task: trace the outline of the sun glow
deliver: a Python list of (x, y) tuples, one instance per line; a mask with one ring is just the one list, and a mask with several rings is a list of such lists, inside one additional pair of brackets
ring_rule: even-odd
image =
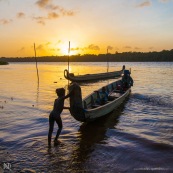
[(60, 46), (60, 51), (62, 55), (68, 55), (68, 49), (67, 45), (64, 44)]
[(70, 45), (70, 50), (69, 52), (69, 48), (68, 44), (62, 44), (60, 47), (60, 51), (62, 55), (73, 55), (78, 54), (78, 50), (73, 50), (76, 48), (76, 44), (73, 43), (73, 45)]

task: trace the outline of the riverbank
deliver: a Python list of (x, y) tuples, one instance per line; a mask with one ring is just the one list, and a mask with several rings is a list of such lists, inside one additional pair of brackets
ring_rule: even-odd
[[(115, 52), (115, 54), (102, 54), (96, 55), (92, 54), (78, 55), (71, 55), (70, 58), (70, 62), (108, 62), (106, 61), (113, 62), (173, 62), (173, 49), (171, 50), (164, 50), (160, 52), (123, 52), (121, 53)], [(40, 62), (66, 62), (68, 61), (68, 57), (67, 55), (65, 56), (43, 56), (37, 57), (37, 61)], [(2, 57), (1, 56), (0, 61), (11, 62), (35, 62), (35, 57)]]
[(0, 61), (0, 65), (8, 65), (9, 63), (8, 62)]

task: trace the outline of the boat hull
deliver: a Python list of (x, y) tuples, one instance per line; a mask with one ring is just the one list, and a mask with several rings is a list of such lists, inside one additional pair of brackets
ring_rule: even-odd
[(121, 77), (121, 76), (123, 73), (124, 69), (123, 69), (119, 71), (110, 72), (106, 73), (90, 74), (80, 75), (76, 76), (72, 73), (69, 73), (68, 70), (64, 70), (64, 77), (68, 80), (72, 81), (73, 82), (86, 82), (98, 80), (108, 79), (112, 78), (116, 78)]
[(114, 98), (110, 100), (110, 99), (103, 105), (94, 105), (97, 107), (93, 107), (93, 102), (94, 104), (98, 97), (98, 93), (101, 92), (102, 88), (101, 88), (96, 92), (91, 93), (89, 96), (85, 97), (82, 101), (83, 107), (83, 111), (80, 109), (79, 111), (76, 107), (76, 109), (71, 109), (70, 111), (72, 116), (77, 120), (82, 122), (93, 121), (108, 114), (121, 105), (131, 92), (131, 88), (130, 88), (125, 91), (116, 90), (116, 87), (121, 84), (121, 80), (116, 81), (104, 87), (109, 91), (109, 98)]
[(129, 90), (125, 92), (122, 96), (113, 101), (106, 104), (102, 106), (91, 110), (87, 110), (85, 114), (85, 117), (86, 121), (92, 121), (96, 120), (96, 119), (104, 116), (110, 113), (122, 104), (127, 97), (130, 93), (131, 90), (129, 88)]

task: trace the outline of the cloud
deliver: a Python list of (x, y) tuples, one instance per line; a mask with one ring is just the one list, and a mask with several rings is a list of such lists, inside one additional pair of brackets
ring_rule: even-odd
[(78, 47), (73, 48), (73, 47), (69, 50), (75, 51), (76, 50), (80, 50), (80, 48)]
[(53, 6), (55, 7), (51, 9), (55, 9), (59, 10), (60, 13), (64, 16), (74, 16), (75, 14), (75, 12), (71, 10), (67, 10), (59, 6)]
[[(42, 43), (37, 46), (36, 45), (36, 50), (41, 53), (48, 53), (53, 52), (51, 53), (55, 52), (54, 53), (61, 51), (61, 49), (59, 48), (54, 47), (56, 48), (52, 48), (52, 45), (54, 45), (50, 42), (45, 42), (47, 43)], [(33, 45), (32, 48), (33, 50)]]
[(133, 47), (129, 46), (126, 46), (123, 48), (127, 49), (131, 49)]
[(82, 48), (77, 47), (75, 48), (71, 48), (70, 50), (72, 51), (83, 50)]
[(152, 5), (151, 1), (147, 0), (148, 1), (145, 1), (137, 5), (135, 6), (139, 8), (147, 7)]
[(25, 50), (25, 47), (22, 47), (22, 48), (17, 51), (20, 52), (21, 52)]
[(113, 47), (111, 46), (107, 46), (108, 51), (109, 50), (113, 50)]
[(53, 51), (59, 51), (62, 50), (58, 48), (56, 49), (53, 48), (48, 50)]
[(17, 13), (16, 17), (17, 15), (17, 18), (21, 18), (25, 17), (25, 14), (22, 12), (18, 12), (20, 13)]
[(45, 7), (49, 4), (50, 0), (38, 0), (36, 3), (40, 8), (44, 8)]
[(44, 17), (39, 17), (41, 16), (37, 17), (33, 17), (33, 20), (36, 20), (38, 24), (46, 25), (45, 24), (45, 22), (46, 18)]
[(67, 10), (64, 8), (57, 5), (52, 4), (51, 1), (52, 0), (38, 0), (36, 3), (36, 4), (39, 8), (48, 10), (53, 11), (57, 11), (63, 16), (74, 16), (75, 14), (75, 12), (71, 10)]
[(48, 13), (48, 19), (54, 19), (59, 18), (59, 14), (58, 14), (54, 12), (50, 12), (52, 13)]
[(45, 45), (47, 46), (51, 44), (51, 42), (47, 42)]
[(137, 50), (138, 50), (142, 48), (137, 47), (133, 48)]
[(0, 19), (0, 24), (5, 25), (10, 23), (14, 20), (8, 19)]
[(61, 43), (63, 41), (59, 40), (54, 44), (57, 45)]
[(33, 21), (34, 20), (39, 24), (45, 25), (46, 21), (47, 20), (59, 18), (59, 14), (58, 14), (54, 12), (49, 12), (51, 13), (48, 13), (46, 17), (39, 16), (37, 17), (33, 17)]
[(40, 20), (41, 21), (37, 21), (38, 24), (45, 25), (45, 22)]
[(69, 49), (72, 51), (77, 51), (82, 50), (80, 51), (90, 50), (99, 51), (100, 49), (100, 47), (96, 45), (92, 44), (91, 44), (87, 47), (77, 47)]
[[(34, 18), (32, 19), (37, 21), (37, 23), (44, 25), (45, 25), (46, 21), (49, 20), (56, 19), (60, 17), (60, 15), (58, 13), (54, 12), (50, 12), (46, 15), (48, 16), (44, 16), (32, 17)], [(69, 13), (68, 15), (73, 15), (73, 13)]]
[(92, 44), (90, 44), (87, 48), (87, 49), (94, 50), (100, 50), (99, 46)]
[(44, 50), (44, 46), (41, 44), (37, 46), (36, 49), (39, 50)]
[(163, 3), (169, 2), (169, 0), (158, 0)]
[(68, 10), (64, 8), (57, 5), (54, 5), (52, 2), (52, 0), (37, 0), (35, 4), (40, 8), (44, 10), (47, 10), (48, 11), (47, 16), (41, 17), (42, 16), (38, 17), (33, 17), (33, 20), (36, 20), (38, 24), (40, 24), (45, 25), (47, 20), (57, 19), (58, 18), (64, 16), (74, 16), (75, 14), (76, 13), (72, 10)]

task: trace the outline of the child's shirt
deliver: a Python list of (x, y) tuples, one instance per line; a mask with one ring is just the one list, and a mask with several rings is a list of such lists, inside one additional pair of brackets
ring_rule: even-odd
[(53, 109), (51, 113), (54, 119), (55, 118), (56, 118), (60, 116), (63, 110), (64, 106), (64, 99), (60, 98), (56, 99), (55, 98), (54, 105)]

